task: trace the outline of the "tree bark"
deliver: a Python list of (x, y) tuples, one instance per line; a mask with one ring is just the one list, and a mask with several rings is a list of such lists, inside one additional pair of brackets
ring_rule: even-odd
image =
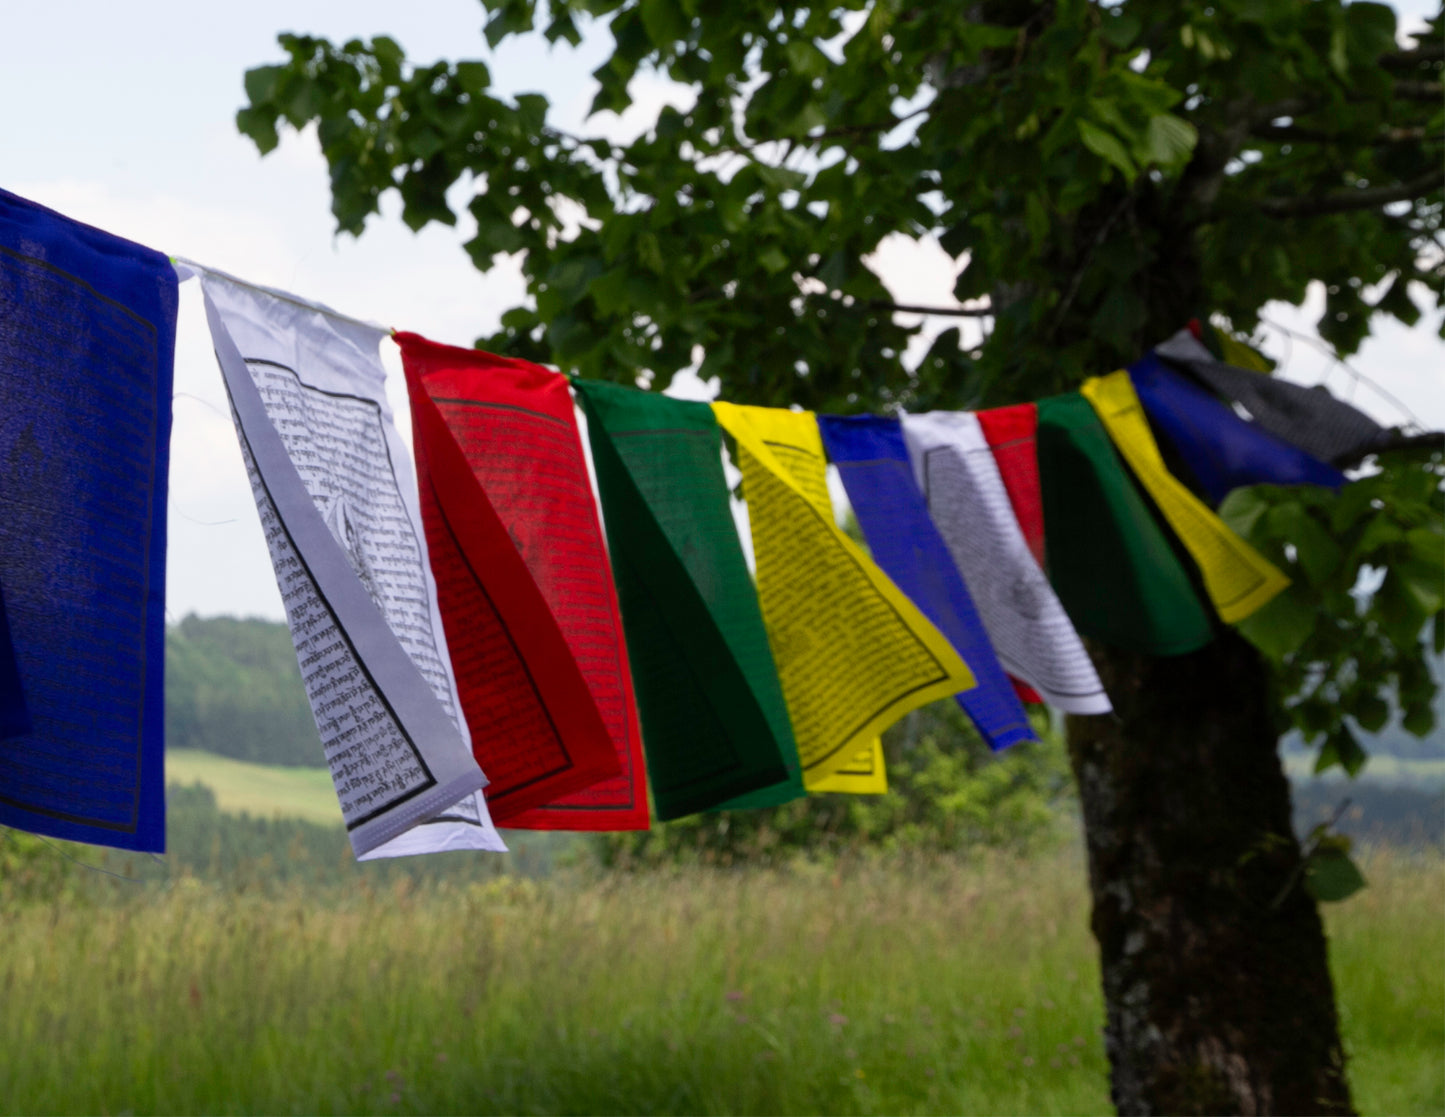
[(1070, 717), (1068, 747), (1081, 796), (1093, 903), (1092, 927), (1100, 948), (1106, 1009), (1105, 1046), (1112, 1068), (1112, 1097), (1120, 1114), (1343, 1114), (1352, 1113), (1323, 930), (1314, 898), (1303, 888), (1300, 847), (1292, 831), (1289, 787), (1277, 754), (1265, 664), (1243, 640), (1227, 629), (1209, 647), (1182, 657), (1154, 658), (1093, 646), (1090, 650), (1115, 706), (1114, 717)]

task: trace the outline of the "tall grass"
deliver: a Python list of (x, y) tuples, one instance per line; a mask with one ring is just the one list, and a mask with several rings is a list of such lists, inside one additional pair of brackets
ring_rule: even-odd
[[(1030, 861), (885, 862), (843, 871), (817, 868), (513, 880), (328, 894), (227, 892), (186, 878), (119, 903), (18, 905), (0, 912), (0, 1106), (10, 1112), (1012, 1113), (1089, 1113), (1109, 1110), (1097, 974), (1081, 863), (1068, 851)], [(1366, 865), (1374, 887), (1330, 916), (1333, 953), (1357, 1096), (1367, 1113), (1445, 1111), (1445, 931), (1441, 861), (1379, 856)]]

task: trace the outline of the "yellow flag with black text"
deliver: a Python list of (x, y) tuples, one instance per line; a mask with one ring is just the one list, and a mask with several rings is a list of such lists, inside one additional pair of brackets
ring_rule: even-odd
[(974, 686), (974, 676), (949, 641), (835, 522), (826, 484), (826, 460), (816, 418), (812, 413), (717, 403), (713, 407), (719, 423), (737, 442), (755, 556), (759, 602), (795, 736), (807, 789), (877, 793), (886, 790), (879, 733), (909, 711)]

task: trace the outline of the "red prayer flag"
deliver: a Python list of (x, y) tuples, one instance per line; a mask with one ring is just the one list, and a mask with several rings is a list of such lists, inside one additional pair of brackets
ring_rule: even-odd
[(1018, 405), (978, 412), (977, 417), (1000, 471), (1005, 488), (1026, 542), (1040, 567), (1044, 566), (1044, 524), (1036, 448), (1037, 408), (1032, 402)]
[(1035, 689), (1016, 677), (1009, 675), (1009, 679), (1017, 696), (1025, 703), (1043, 705), (1044, 700)]
[(647, 829), (648, 815), (641, 738), (617, 600), (567, 383), (562, 375), (527, 362), (434, 343), (415, 334), (398, 333), (412, 409), (421, 508), (442, 617), (475, 754), (491, 784), (484, 790), (495, 823), (510, 828), (586, 830)]
[[(992, 450), (1017, 520), (1030, 550), (1042, 569), (1044, 562), (1044, 529), (1036, 453), (1037, 409), (1033, 403), (978, 412), (977, 416), (985, 438)], [(1043, 704), (1043, 699), (1033, 688), (1011, 676), (1016, 693), (1025, 702)]]

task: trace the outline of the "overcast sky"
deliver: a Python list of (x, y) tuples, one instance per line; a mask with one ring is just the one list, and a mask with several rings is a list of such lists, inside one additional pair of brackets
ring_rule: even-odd
[[(234, 129), (233, 115), (243, 102), (242, 74), (250, 66), (280, 60), (274, 36), (285, 29), (343, 38), (390, 33), (416, 61), (484, 57), (502, 91), (543, 90), (552, 98), (559, 122), (576, 127), (593, 94), (590, 72), (601, 62), (603, 42), (585, 41), (578, 50), (510, 39), (494, 57), (479, 34), (485, 15), (476, 0), (434, 0), (406, 5), (363, 0), (249, 0), (245, 3), (59, 1), (7, 6), (0, 74), (0, 187), (151, 247), (327, 303), (351, 314), (463, 346), (496, 328), (498, 317), (523, 296), (519, 272), (503, 267), (481, 277), (459, 246), (468, 234), (435, 226), (414, 235), (396, 219), (394, 206), (358, 240), (334, 236), (324, 162), (310, 137), (290, 137), (264, 161)], [(183, 286), (178, 334), (171, 480), (168, 612), (174, 621), (191, 612), (282, 617), (283, 613), (228, 414), (194, 282)], [(1412, 331), (1385, 325), (1351, 363), (1433, 429), (1445, 428), (1445, 351), (1438, 312)], [(881, 271), (901, 302), (935, 302), (952, 287), (953, 264), (940, 250), (891, 244), (881, 255)], [(1387, 424), (1403, 422), (1401, 410), (1298, 341), (1284, 373), (1305, 383), (1324, 381)], [(1307, 331), (1321, 306), (1273, 307), (1272, 318)], [(407, 415), (395, 352), (386, 344), (394, 407), (403, 426)], [(670, 95), (654, 81), (637, 90), (645, 112)], [(1416, 0), (1395, 5), (1407, 22), (1417, 22), (1433, 5)], [(635, 121), (603, 121), (607, 129), (626, 133)], [(1274, 339), (1270, 351), (1283, 357), (1286, 342)]]

